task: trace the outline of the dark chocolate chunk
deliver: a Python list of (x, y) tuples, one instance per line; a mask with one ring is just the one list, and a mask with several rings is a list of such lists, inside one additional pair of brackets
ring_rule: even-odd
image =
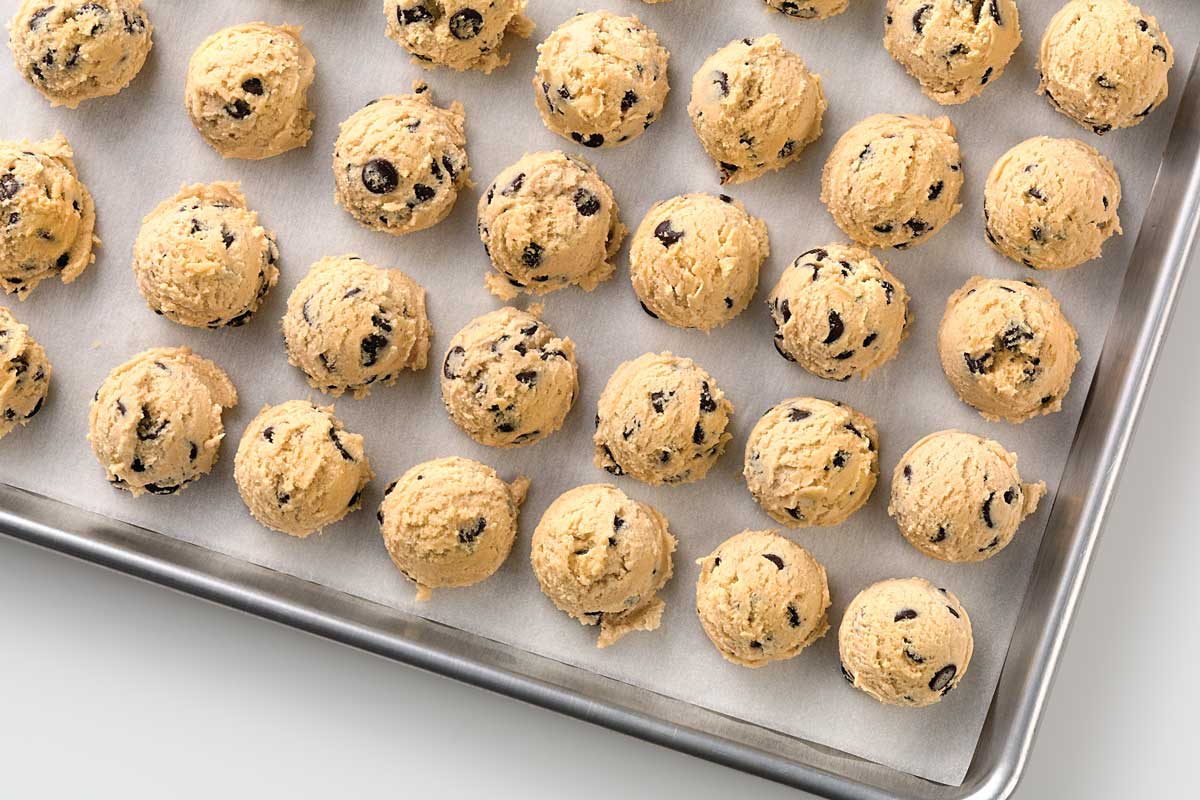
[(361, 173), (361, 180), (367, 190), (374, 194), (386, 194), (394, 190), (398, 186), (399, 176), (397, 171), (390, 161), (376, 158), (369, 161), (363, 166)]
[(775, 565), (778, 570), (784, 569), (784, 562), (782, 558), (777, 555), (769, 553), (764, 553), (763, 557)]

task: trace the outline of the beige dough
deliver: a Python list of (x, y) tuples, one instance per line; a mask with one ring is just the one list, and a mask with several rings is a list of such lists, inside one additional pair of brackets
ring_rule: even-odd
[(810, 250), (798, 257), (783, 274), (771, 294), (767, 304), (776, 327), (774, 343), (780, 355), (819, 377), (843, 381), (855, 376), (865, 379), (870, 373), (896, 356), (910, 328), (909, 296), (903, 283), (886, 269), (884, 264), (862, 247), (835, 243)]
[(969, 617), (955, 595), (920, 578), (883, 580), (861, 591), (849, 605), (843, 617), (838, 636), (843, 675), (852, 685), (885, 704), (918, 707), (934, 704), (958, 684), (968, 668), (973, 649), (973, 636)]
[(589, 148), (616, 146), (636, 138), (660, 116), (669, 90), (667, 69), (669, 53), (659, 42), (656, 33), (634, 16), (618, 16), (606, 11), (576, 14), (558, 27), (538, 48), (539, 55), (533, 83), (536, 105), (546, 126), (553, 132)]
[(1017, 7), (1014, 0), (887, 0), (884, 44), (889, 53), (918, 81), (924, 94), (941, 105), (961, 104), (979, 95), (985, 87), (999, 78), (1022, 40)]
[(469, 586), (485, 580), (501, 566), (509, 554), (517, 532), (518, 514), (530, 482), (522, 476), (506, 484), (491, 467), (465, 458), (451, 457), (417, 464), (387, 488), (377, 516), (386, 548), (398, 570), (417, 585), (417, 599), (423, 601), (430, 597), (431, 589)]
[(697, 193), (675, 197), (653, 205), (633, 237), (630, 248), (630, 272), (634, 289), (647, 313), (675, 326), (706, 331), (725, 324), (742, 312), (752, 300), (758, 285), (760, 267), (770, 253), (766, 223), (747, 214), (743, 205), (728, 197)]
[(1122, 233), (1118, 212), (1121, 195), (1120, 181), (1112, 162), (1089, 145), (1074, 139), (1056, 139), (1042, 136), (1029, 139), (1013, 147), (996, 162), (988, 177), (984, 198), (985, 232), (993, 247), (1007, 257), (1036, 269), (1067, 269), (1098, 257), (1103, 245), (1110, 236)]
[(945, 430), (925, 436), (907, 451), (895, 468), (888, 511), (909, 543), (926, 555), (948, 562), (973, 562), (990, 558), (1008, 545), (1024, 518), (1034, 513), (1045, 490), (1045, 483), (1022, 483), (1017, 468), (1017, 455), (1006, 451), (998, 442), (955, 430)]
[(0, 306), (0, 440), (18, 425), (26, 425), (41, 409), (48, 392), (52, 370), (43, 348), (29, 333), (28, 327), (18, 322), (8, 309)]
[(237, 392), (225, 372), (213, 362), (192, 353), (187, 347), (149, 349), (112, 370), (95, 394), (90, 407), (88, 440), (110, 483), (137, 496), (147, 492), (160, 495), (173, 494), (210, 471), (216, 460), (224, 431), (222, 411), (237, 405)]
[(133, 269), (138, 288), (152, 310), (176, 322), (193, 327), (236, 327), (247, 323), (278, 279), (278, 249), (273, 235), (259, 224), (256, 211), (248, 209), (238, 183), (187, 184), (173, 197), (162, 202), (145, 217), (134, 245)]
[(697, 562), (701, 567), (696, 589), (697, 612), (706, 634), (723, 657), (734, 664), (754, 668), (762, 667), (773, 661), (791, 659), (829, 630), (827, 611), (831, 602), (825, 569), (807, 550), (772, 530), (754, 531), (747, 530), (728, 539), (711, 554)]
[(91, 194), (78, 177), (71, 147), (60, 133), (51, 139), (40, 141), (0, 141), (0, 284), (6, 293), (15, 293), (22, 300), (43, 280), (57, 275), (65, 284), (74, 281), (95, 259), (93, 251), (101, 242), (94, 234), (96, 214)]
[(385, 96), (369, 103), (342, 123), (334, 151), (335, 201), (366, 227), (398, 236), (433, 226), (449, 215), (461, 190), (470, 186), (464, 111), (460, 102), (443, 108), (433, 104), (427, 85), (417, 82), (413, 94)]
[(849, 0), (764, 0), (771, 9), (793, 18), (805, 20), (818, 20), (827, 18), (844, 12), (849, 4)]
[(519, 161), (499, 173), (478, 204), (478, 229), (495, 271), (485, 278), (489, 290), (506, 301), (523, 292), (540, 295), (575, 284), (589, 292), (614, 273), (613, 261), (626, 234), (613, 193), (591, 165), (579, 157), (553, 150), (524, 155)]
[(979, 411), (984, 418), (1019, 423), (1036, 416), (1059, 411), (1080, 355), (1076, 346), (1076, 332), (1049, 291), (1034, 281), (987, 279), (975, 276), (949, 298), (938, 336), (938, 349), (944, 374), (961, 399)]
[(536, 305), (526, 312), (508, 306), (474, 319), (453, 337), (443, 362), (441, 381), (442, 399), (452, 420), (477, 443), (496, 447), (512, 447), (535, 443), (560, 429), (580, 390), (572, 340), (558, 337), (540, 318), (541, 307)]
[(509, 62), (510, 55), (500, 51), (506, 37), (510, 35), (528, 38), (535, 26), (524, 13), (528, 0), (385, 0), (386, 34), (412, 54), (413, 62), (425, 67), (444, 66), (460, 71), (475, 69), (487, 74)]
[(614, 475), (628, 475), (651, 485), (688, 483), (702, 479), (724, 451), (732, 435), (726, 430), (734, 409), (712, 377), (692, 360), (665, 353), (648, 353), (620, 365), (610, 378), (599, 400), (594, 438), (594, 464)]
[(878, 435), (874, 421), (846, 405), (808, 397), (796, 397), (782, 402), (772, 408), (756, 423), (747, 440), (743, 475), (753, 497), (773, 519), (790, 528), (837, 526), (864, 505), (870, 496), (879, 475)]
[(240, 495), (254, 518), (266, 527), (302, 538), (340, 520), (349, 513), (359, 508), (362, 491), (374, 476), (364, 451), (363, 436), (346, 431), (331, 407), (316, 407), (308, 401), (293, 400), (274, 406), (265, 406), (244, 430), (235, 458), (234, 475)]
[(10, 46), (19, 72), (54, 106), (76, 107), (85, 100), (117, 94), (134, 79), (143, 66), (152, 47), (152, 25), (138, 0), (23, 0), (10, 24)]
[(804, 148), (820, 136), (826, 103), (819, 76), (812, 74), (798, 55), (784, 48), (778, 36), (772, 35), (735, 40), (709, 57), (694, 75), (688, 111), (694, 128), (705, 150), (717, 164), (722, 183), (743, 183), (768, 172), (781, 169), (799, 157)]
[(1137, 125), (1166, 99), (1168, 92), (1168, 74), (1174, 63), (1174, 51), (1166, 35), (1156, 20), (1125, 0), (1069, 0), (1047, 25), (1041, 44), (1038, 67), (1041, 75), (1038, 93), (1044, 94), (1055, 108), (1097, 134)]
[(821, 197), (837, 224), (850, 238), (866, 246), (903, 248), (926, 241), (961, 210), (958, 197), (963, 181), (960, 150), (955, 137), (955, 128), (947, 117), (930, 118), (914, 115), (879, 114), (867, 118), (842, 135), (831, 153), (823, 169)]
[(677, 542), (669, 532), (667, 520), (651, 506), (631, 499), (614, 486), (595, 484), (578, 487), (559, 496), (544, 513), (532, 537), (531, 564), (544, 594), (560, 609), (584, 625), (600, 625), (597, 647), (608, 647), (631, 631), (658, 629), (666, 603), (656, 595), (673, 575), (672, 555)]

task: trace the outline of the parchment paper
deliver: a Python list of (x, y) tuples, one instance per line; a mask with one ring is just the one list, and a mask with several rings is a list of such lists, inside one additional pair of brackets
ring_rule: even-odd
[[(1178, 50), (1169, 101), (1137, 128), (1095, 138), (1035, 97), (1037, 43), (1058, 2), (1022, 1), (1024, 42), (1003, 76), (981, 98), (946, 111), (958, 127), (965, 165), (964, 210), (940, 235), (909, 251), (881, 253), (912, 293), (916, 324), (899, 357), (866, 382), (823, 382), (777, 356), (764, 298), (790, 260), (806, 249), (843, 238), (818, 200), (820, 167), (837, 137), (858, 120), (875, 112), (942, 113), (882, 48), (883, 0), (854, 0), (848, 13), (823, 23), (804, 23), (767, 12), (760, 0), (682, 0), (652, 7), (632, 0), (532, 0), (535, 38), (515, 45), (513, 63), (490, 76), (422, 71), (385, 35), (380, 2), (147, 1), (156, 30), (154, 50), (142, 74), (122, 94), (71, 110), (49, 108), (5, 58), (0, 66), (0, 138), (68, 136), (97, 205), (102, 246), (96, 263), (71, 287), (45, 282), (25, 303), (4, 300), (45, 346), (54, 366), (51, 399), (35, 422), (0, 442), (0, 479), (71, 503), (882, 763), (939, 782), (959, 784), (971, 760), (1013, 629), (1051, 502), (1047, 501), (1002, 554), (982, 564), (950, 565), (924, 557), (904, 542), (885, 511), (891, 471), (904, 450), (927, 432), (953, 426), (997, 439), (1019, 454), (1022, 478), (1057, 485), (1200, 32), (1200, 5), (1183, 0), (1143, 0), (1145, 10), (1158, 16)], [(436, 372), (449, 338), (471, 318), (502, 305), (482, 285), (488, 262), (475, 232), (475, 202), (497, 172), (528, 151), (557, 148), (586, 154), (615, 189), (626, 225), (634, 229), (652, 202), (686, 191), (721, 190), (685, 114), (691, 76), (706, 56), (732, 39), (776, 32), (821, 75), (829, 101), (824, 136), (789, 169), (728, 190), (769, 223), (773, 255), (764, 267), (757, 299), (735, 322), (709, 335), (672, 328), (641, 313), (625, 267), (595, 292), (561, 291), (546, 298), (546, 321), (578, 344), (583, 392), (564, 429), (539, 445), (506, 452), (477, 446), (452, 425), (441, 406)], [(956, 399), (936, 364), (935, 335), (947, 296), (973, 274), (1019, 277), (1030, 273), (987, 248), (981, 222), (982, 189), (990, 165), (1011, 145), (1037, 133), (1086, 139), (1115, 161), (1126, 192), (1119, 211), (1126, 235), (1107, 244), (1102, 260), (1068, 272), (1040, 274), (1079, 330), (1082, 359), (1062, 413), (1016, 426), (988, 423)], [(340, 399), (336, 411), (351, 430), (363, 433), (377, 476), (360, 513), (303, 542), (259, 527), (240, 503), (232, 477), (233, 453), (245, 423), (265, 404), (312, 396), (299, 371), (286, 364), (278, 325), (289, 292), (317, 258), (343, 251), (403, 269), (428, 288), (435, 334), (430, 367), (362, 400)], [(694, 613), (695, 561), (738, 530), (775, 527), (753, 501), (740, 478), (745, 438), (758, 415), (783, 398), (808, 394), (845, 401), (878, 420), (882, 478), (868, 506), (838, 528), (791, 533), (829, 568), (834, 630), (798, 658), (754, 671), (730, 665), (707, 642)], [(529, 536), (544, 509), (560, 493), (579, 484), (610, 481), (666, 514), (680, 543), (661, 630), (634, 634), (606, 651), (594, 649), (596, 633), (561, 614), (540, 593), (528, 564)], [(88, 402), (109, 369), (146, 347), (185, 344), (227, 368), (241, 393), (241, 405), (225, 415), (228, 438), (215, 471), (178, 496), (133, 498), (108, 486), (85, 441)], [(128, 262), (141, 217), (185, 182), (237, 179), (280, 243), (283, 276), (250, 326), (212, 332), (185, 328), (151, 314), (138, 295)], [(464, 101), (476, 188), (434, 229), (398, 239), (361, 228), (332, 202), (331, 153), (339, 122), (378, 95), (407, 91), (414, 77), (428, 78), (439, 102)], [(473, 588), (440, 592), (423, 605), (386, 556), (373, 515), (384, 486), (417, 461), (452, 454), (472, 457), (533, 481), (514, 552), (497, 576)], [(307, 148), (261, 162), (223, 161), (192, 129), (181, 102), (187, 58), (200, 40), (224, 25), (259, 19), (300, 24), (317, 61), (315, 135)], [(545, 131), (535, 111), (530, 80), (538, 42), (578, 7), (640, 14), (671, 51), (669, 107), (643, 137), (619, 149), (588, 152)], [(736, 405), (731, 448), (704, 482), (656, 490), (594, 468), (590, 438), (596, 399), (616, 365), (649, 349), (692, 356), (712, 372)], [(972, 616), (977, 648), (965, 680), (944, 702), (924, 710), (889, 708), (848, 687), (839, 674), (835, 627), (853, 594), (879, 578), (922, 575), (957, 592)], [(10, 18), (18, 2), (5, 0), (2, 13)]]

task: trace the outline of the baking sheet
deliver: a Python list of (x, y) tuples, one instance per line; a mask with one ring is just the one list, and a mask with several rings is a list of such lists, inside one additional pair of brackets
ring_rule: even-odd
[[(1200, 6), (1183, 0), (1145, 0), (1178, 48), (1169, 101), (1140, 126), (1097, 139), (1035, 97), (1037, 42), (1058, 2), (1023, 2), (1025, 41), (1001, 79), (974, 102), (943, 110), (927, 99), (881, 47), (883, 0), (855, 0), (849, 12), (822, 23), (801, 23), (767, 11), (759, 1), (682, 0), (654, 7), (630, 0), (533, 0), (530, 13), (539, 27), (531, 40), (515, 43), (513, 63), (489, 76), (423, 71), (384, 35), (380, 2), (221, 1), (204, 5), (147, 1), (156, 30), (154, 52), (134, 84), (116, 97), (87, 103), (78, 110), (50, 109), (7, 61), (0, 66), (0, 138), (43, 138), (61, 130), (72, 141), (82, 175), (96, 198), (102, 246), (96, 263), (72, 286), (44, 283), (25, 303), (0, 299), (31, 327), (55, 366), (51, 396), (36, 422), (0, 442), (0, 479), (5, 482), (943, 783), (962, 783), (994, 690), (1051, 504), (1047, 501), (1002, 554), (981, 564), (951, 565), (925, 558), (903, 541), (885, 510), (891, 470), (906, 448), (929, 431), (954, 426), (997, 439), (1019, 454), (1023, 479), (1058, 483), (1200, 30)], [(689, 191), (720, 191), (715, 170), (693, 135), (685, 110), (691, 75), (707, 55), (731, 39), (776, 32), (821, 75), (829, 103), (824, 136), (787, 170), (727, 190), (769, 223), (773, 255), (764, 266), (757, 301), (733, 323), (708, 335), (672, 328), (641, 313), (624, 268), (592, 294), (570, 289), (545, 297), (545, 321), (578, 344), (581, 397), (562, 431), (532, 447), (506, 452), (478, 446), (452, 425), (441, 407), (436, 368), (451, 336), (470, 319), (502, 305), (482, 287), (488, 262), (475, 232), (475, 202), (495, 174), (529, 150), (559, 149), (586, 154), (613, 188), (631, 229), (654, 201)], [(1079, 331), (1082, 358), (1062, 413), (1016, 426), (986, 422), (954, 397), (936, 364), (935, 335), (946, 297), (972, 274), (1017, 277), (1029, 272), (988, 249), (981, 231), (982, 188), (991, 163), (1014, 143), (1037, 134), (1080, 137), (1114, 159), (1123, 182), (1122, 237), (1107, 244), (1103, 259), (1072, 271), (1040, 274)], [(363, 511), (304, 542), (263, 529), (245, 511), (232, 480), (232, 456), (243, 427), (263, 405), (300, 397), (325, 402), (285, 360), (278, 324), (289, 292), (317, 258), (346, 251), (406, 271), (427, 288), (434, 335), (430, 368), (361, 400), (339, 399), (336, 411), (350, 429), (364, 434), (377, 479), (366, 494)], [(764, 298), (792, 258), (811, 247), (844, 239), (818, 200), (820, 168), (837, 137), (865, 115), (878, 112), (947, 113), (958, 127), (965, 165), (964, 209), (940, 235), (909, 251), (881, 253), (912, 293), (916, 324), (900, 355), (866, 382), (836, 383), (816, 379), (774, 353)], [(753, 671), (726, 663), (706, 640), (693, 611), (694, 561), (740, 529), (775, 527), (753, 501), (739, 478), (745, 438), (757, 417), (776, 402), (800, 394), (844, 401), (876, 419), (881, 435), (881, 481), (868, 505), (840, 527), (792, 532), (829, 570), (834, 630), (796, 659)], [(584, 628), (560, 613), (541, 595), (528, 564), (529, 535), (556, 495), (579, 484), (610, 481), (666, 514), (680, 543), (661, 630), (631, 635), (607, 651), (593, 648), (597, 628)], [(88, 401), (109, 370), (143, 348), (185, 344), (223, 365), (240, 389), (241, 405), (225, 414), (228, 438), (215, 472), (178, 496), (133, 498), (108, 486), (85, 441)], [(280, 239), (282, 278), (252, 323), (241, 329), (202, 331), (175, 325), (145, 309), (128, 266), (142, 216), (185, 182), (240, 179), (251, 204)], [(438, 102), (463, 101), (476, 188), (462, 197), (451, 217), (432, 229), (399, 239), (362, 229), (332, 202), (331, 151), (338, 123), (373, 97), (407, 90), (415, 77), (429, 79)], [(492, 579), (473, 588), (436, 592), (431, 603), (417, 604), (412, 587), (389, 563), (373, 517), (384, 486), (417, 461), (452, 454), (472, 457), (533, 481), (513, 555)], [(534, 44), (579, 7), (640, 14), (671, 51), (671, 93), (663, 118), (635, 142), (615, 150), (587, 151), (544, 130), (532, 103)], [(255, 19), (300, 24), (317, 61), (314, 137), (308, 148), (262, 162), (223, 161), (192, 130), (181, 101), (187, 58), (202, 38), (222, 26)], [(702, 483), (654, 489), (591, 466), (592, 417), (599, 393), (616, 365), (651, 349), (692, 356), (713, 374), (736, 406), (730, 450)], [(921, 575), (955, 591), (971, 614), (977, 643), (970, 670), (956, 692), (924, 710), (887, 708), (844, 684), (838, 668), (836, 625), (853, 594), (876, 579)], [(18, 2), (0, 5), (8, 19)]]

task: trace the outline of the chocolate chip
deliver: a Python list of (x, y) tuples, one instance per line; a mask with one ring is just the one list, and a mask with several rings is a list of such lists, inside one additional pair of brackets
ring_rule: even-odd
[(988, 528), (994, 528), (995, 526), (991, 517), (991, 504), (995, 496), (995, 491), (991, 492), (982, 505), (981, 513), (984, 521)]
[(229, 249), (235, 241), (235, 236), (222, 224), (221, 233), (221, 237), (225, 248)]
[(474, 9), (466, 8), (457, 12), (450, 17), (448, 25), (452, 36), (459, 40), (469, 40), (475, 38), (480, 32), (484, 23), (482, 15)]
[(847, 682), (854, 684), (854, 677), (847, 669), (843, 663), (840, 666), (841, 673)]
[(70, 252), (63, 252), (58, 258), (55, 263), (55, 267), (60, 270), (65, 268), (68, 264), (70, 260)]
[(986, 85), (990, 79), (993, 73), (993, 67), (988, 67), (985, 71), (981, 77), (980, 81), (981, 85)]
[(684, 233), (673, 229), (671, 224), (671, 220), (664, 220), (657, 225), (654, 232), (656, 237), (664, 247), (669, 247), (677, 243), (684, 237)]
[(699, 408), (702, 413), (711, 413), (717, 410), (717, 405), (711, 394), (709, 385), (705, 380), (702, 384), (699, 402)]
[(777, 555), (769, 553), (767, 553), (762, 556), (775, 565), (778, 570), (784, 569), (784, 562), (782, 558)]
[(458, 530), (458, 541), (462, 544), (473, 544), (483, 533), (486, 526), (486, 518), (480, 517), (468, 526)]
[(906, 657), (914, 663), (919, 664), (924, 663), (924, 658), (913, 651), (910, 648), (906, 648), (903, 652)]
[(846, 360), (854, 356), (855, 352), (854, 350), (847, 350), (849, 351), (844, 351), (833, 356), (833, 360), (841, 361)]
[(877, 232), (882, 234), (891, 233), (893, 230), (893, 225), (890, 223), (881, 223), (873, 225), (873, 229)]
[(594, 215), (599, 212), (601, 205), (600, 201), (595, 194), (584, 188), (578, 188), (575, 193), (573, 200), (576, 208), (579, 214), (585, 217), (589, 217)]
[(650, 397), (652, 406), (655, 412), (659, 414), (664, 413), (666, 403), (669, 398), (661, 391), (656, 391), (651, 393)]
[(780, 159), (786, 159), (790, 157), (794, 154), (797, 142), (793, 140), (787, 140), (778, 152), (776, 156)]
[(128, 411), (120, 399), (118, 399), (115, 404), (119, 414), (124, 417)]
[(436, 189), (422, 183), (416, 183), (412, 186), (417, 205), (433, 199), (436, 195)]
[(978, 552), (986, 552), (995, 548), (999, 545), (999, 536), (995, 537), (987, 544), (984, 547), (978, 548)]
[(1099, 125), (1094, 125), (1092, 129), (1096, 135), (1104, 135), (1112, 130), (1112, 124), (1101, 124)]
[(837, 469), (843, 469), (850, 454), (845, 451), (837, 450), (832, 459), (832, 465)]
[(386, 194), (392, 191), (397, 187), (399, 179), (398, 172), (391, 162), (377, 158), (366, 162), (361, 171), (361, 180), (367, 190), (374, 194)]
[(329, 437), (337, 450), (344, 460), (350, 461), (354, 461), (353, 457), (344, 447), (340, 441), (336, 429), (331, 426), (329, 430)]
[(151, 417), (148, 410), (143, 406), (142, 409), (142, 415), (136, 427), (136, 436), (139, 441), (146, 441), (157, 439), (168, 425), (168, 420), (157, 421)]
[(782, 318), (782, 323), (787, 323), (790, 319), (792, 315), (790, 309), (790, 304), (788, 299), (784, 298), (779, 301), (777, 307)]
[(985, 374), (990, 370), (993, 353), (989, 351), (978, 357), (972, 357), (970, 353), (964, 353), (963, 358), (970, 373), (975, 374)]
[(571, 138), (576, 142), (581, 144), (586, 147), (593, 148), (598, 148), (603, 146), (605, 140), (603, 134), (595, 133), (587, 135), (577, 132), (571, 132)]
[(145, 471), (145, 467), (144, 463), (139, 459), (141, 458), (133, 457), (131, 464), (131, 468), (133, 472), (141, 473)]
[(750, 648), (755, 649), (762, 649), (763, 646), (761, 642), (757, 640), (752, 640), (749, 644)]
[(632, 107), (638, 103), (639, 99), (638, 95), (633, 90), (627, 90), (622, 97), (620, 105), (621, 112), (624, 113), (628, 112)]
[(1005, 503), (1011, 505), (1015, 500), (1018, 495), (1018, 491), (1015, 487), (1011, 487), (1005, 491), (1003, 497)]
[(542, 259), (543, 249), (541, 245), (531, 242), (524, 249), (522, 253), (522, 261), (525, 266), (529, 268), (535, 268), (541, 265)]
[(938, 543), (944, 541), (947, 537), (947, 532), (945, 526), (939, 526), (937, 532), (934, 537), (931, 537), (930, 540), (933, 543)]
[(718, 86), (722, 97), (727, 96), (729, 92), (728, 79), (728, 75), (726, 72), (718, 70), (719, 71), (714, 71), (712, 80), (714, 84)]
[(518, 193), (522, 187), (525, 177), (525, 173), (520, 173), (501, 191), (501, 195), (506, 196), (512, 196)]
[(929, 688), (934, 691), (942, 692), (946, 691), (956, 675), (957, 669), (955, 665), (947, 665), (937, 671), (929, 683)]
[(1037, 242), (1043, 242), (1043, 231), (1041, 227), (1037, 226), (1032, 226), (1030, 230), (1030, 235), (1033, 240)]
[(836, 311), (831, 309), (828, 313), (828, 333), (822, 344), (829, 345), (840, 339), (844, 332), (844, 324), (840, 315)]
[(785, 510), (793, 519), (800, 520), (804, 520), (804, 515), (797, 507), (785, 508)]
[(918, 617), (918, 613), (915, 609), (905, 608), (897, 612), (894, 618), (894, 622), (898, 622), (915, 619)]
[(940, 181), (940, 180), (930, 186), (928, 192), (928, 200), (932, 201), (938, 199), (944, 188), (944, 181)]
[(252, 95), (261, 96), (264, 92), (263, 82), (255, 76), (244, 81), (241, 86), (244, 91)]
[(231, 103), (227, 104), (224, 108), (226, 114), (235, 119), (241, 120), (250, 115), (252, 109), (247, 102), (241, 98), (237, 98)]
[(796, 422), (801, 421), (810, 417), (811, 417), (811, 412), (805, 409), (791, 408), (789, 410), (788, 417), (789, 421)]
[(703, 443), (705, 438), (705, 433), (702, 424), (698, 421), (695, 426), (693, 433), (692, 440), (694, 444), (699, 445)]
[(648, 315), (653, 318), (658, 319), (658, 315), (648, 308), (644, 302), (640, 302), (640, 305), (643, 311)]
[(162, 485), (155, 483), (144, 484), (144, 489), (150, 493), (156, 495), (169, 495), (175, 493), (181, 488), (181, 484), (171, 485)]
[(0, 201), (5, 201), (10, 199), (16, 195), (22, 187), (22, 183), (10, 172), (0, 176)]
[[(946, 606), (947, 610), (956, 618), (960, 618), (959, 612), (950, 606)], [(943, 588), (942, 592), (945, 593), (945, 591)]]
[(539, 376), (538, 372), (533, 370), (520, 371), (515, 375), (515, 379), (520, 383), (532, 387), (536, 386)]
[(728, 309), (732, 309), (734, 302), (731, 297), (725, 297), (723, 301), (726, 308)]
[(372, 333), (361, 339), (360, 344), (360, 351), (361, 363), (363, 367), (369, 367), (373, 366), (377, 363), (379, 351), (388, 346), (389, 341), (386, 337)]
[(781, 357), (790, 362), (795, 362), (796, 358), (784, 349), (783, 344), (783, 339), (782, 335), (777, 333), (774, 337), (773, 340), (774, 347)]
[(928, 223), (917, 218), (911, 218), (904, 223), (905, 227), (909, 228), (915, 238), (924, 234), (930, 227)]
[(1151, 52), (1159, 54), (1161, 58), (1164, 63), (1168, 61), (1168, 55), (1166, 49), (1160, 44), (1156, 44), (1151, 47)]
[(932, 8), (928, 3), (919, 7), (913, 15), (912, 20), (913, 30), (919, 35), (923, 33), (925, 22), (925, 17)]

